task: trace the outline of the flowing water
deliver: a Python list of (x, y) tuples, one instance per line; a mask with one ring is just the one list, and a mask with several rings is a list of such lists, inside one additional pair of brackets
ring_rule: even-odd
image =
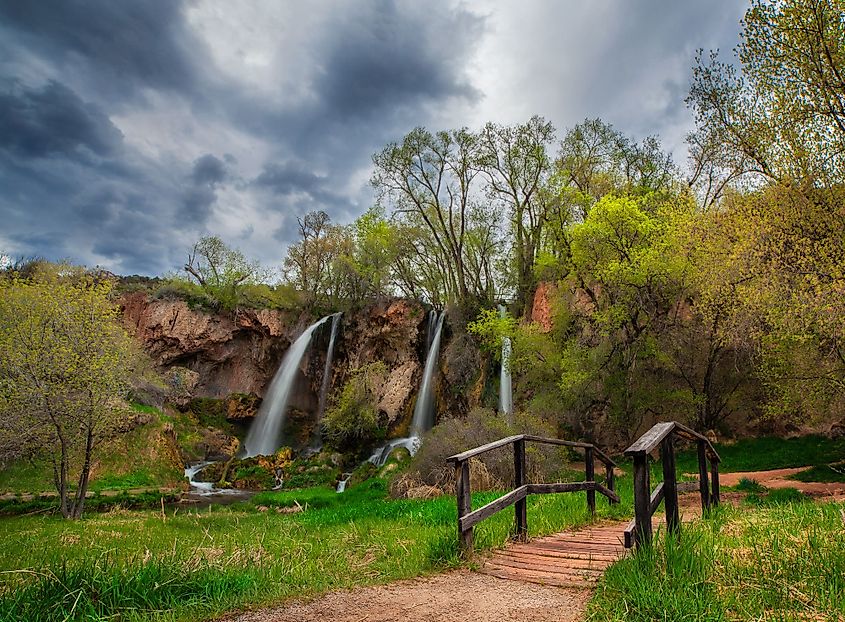
[(319, 327), (333, 316), (326, 316), (308, 327), (286, 352), (266, 394), (254, 421), (251, 425), (245, 443), (245, 457), (252, 457), (258, 455), (271, 455), (280, 447), (281, 435), (286, 417), (287, 407), (301, 361), (307, 350), (313, 334)]
[[(339, 312), (332, 315), (331, 333), (327, 353), (324, 369), (319, 399), (318, 422), (324, 416), (327, 396), (330, 386), (333, 357), (338, 330), (342, 313)], [(319, 424), (316, 429), (319, 430)]]
[(339, 493), (343, 493), (345, 490), (348, 482), (352, 475), (352, 473), (342, 473), (342, 479), (337, 483), (336, 492)]
[(392, 451), (398, 447), (405, 447), (411, 455), (415, 454), (421, 443), (421, 436), (434, 426), (435, 414), (434, 401), (435, 397), (434, 392), (442, 329), (445, 314), (441, 313), (434, 323), (434, 332), (427, 354), (421, 386), (418, 395), (410, 428), (411, 436), (406, 438), (394, 439), (377, 449), (368, 460), (379, 468), (384, 465)]
[[(512, 346), (510, 338), (504, 336), (502, 343), (500, 381), (499, 412), (510, 416), (513, 414), (512, 381), (510, 366), (510, 359)], [(503, 305), (499, 305), (499, 309), (500, 317), (504, 318), (506, 314), (506, 310)]]

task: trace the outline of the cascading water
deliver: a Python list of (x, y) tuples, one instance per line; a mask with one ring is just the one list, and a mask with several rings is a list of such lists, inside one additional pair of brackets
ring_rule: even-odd
[(324, 323), (333, 316), (326, 316), (308, 327), (286, 352), (266, 394), (258, 413), (249, 430), (245, 443), (245, 457), (274, 454), (280, 445), (280, 438), (286, 416), (287, 406), (300, 363), (310, 343), (313, 333)]
[(344, 493), (348, 482), (352, 475), (351, 473), (343, 473), (340, 480), (338, 482), (336, 488), (336, 493)]
[(412, 436), (418, 436), (432, 428), (434, 424), (434, 375), (438, 361), (442, 327), (445, 314), (441, 313), (437, 321), (433, 339), (427, 355), (421, 387), (415, 406), (411, 427)]
[(410, 428), (411, 436), (406, 438), (394, 439), (375, 451), (369, 459), (369, 461), (379, 467), (384, 465), (394, 449), (398, 447), (404, 447), (414, 456), (421, 442), (420, 437), (434, 426), (435, 413), (434, 408), (434, 388), (435, 374), (438, 362), (442, 328), (445, 314), (441, 313), (436, 320), (433, 336), (427, 355), (422, 382), (415, 406), (413, 417)]
[[(510, 366), (510, 359), (512, 346), (510, 338), (504, 337), (502, 341), (500, 381), (499, 411), (510, 417), (513, 413), (512, 388), (512, 380)], [(499, 305), (499, 309), (500, 317), (504, 318), (506, 314), (506, 310), (503, 305)]]
[(342, 313), (339, 312), (332, 315), (331, 333), (327, 353), (324, 369), (319, 400), (319, 418), (321, 419), (324, 414), (325, 410), (327, 395), (330, 385), (333, 357), (336, 339)]
[(436, 311), (432, 309), (428, 315), (428, 321), (426, 337), (426, 343), (427, 353), (430, 348), (434, 335), (435, 328), (437, 321), (437, 315)]

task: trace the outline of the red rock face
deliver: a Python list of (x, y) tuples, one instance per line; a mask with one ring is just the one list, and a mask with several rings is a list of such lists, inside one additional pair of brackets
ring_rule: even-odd
[[(194, 397), (224, 398), (234, 393), (250, 393), (263, 396), (285, 352), (313, 319), (275, 310), (238, 310), (234, 314), (214, 313), (190, 309), (185, 302), (178, 300), (150, 300), (143, 292), (124, 296), (121, 302), (125, 327), (136, 336), (159, 369), (186, 368), (197, 374), (196, 386), (191, 392)], [(332, 388), (340, 388), (348, 370), (379, 360), (387, 364), (388, 374), (380, 395), (379, 407), (391, 426), (407, 416), (421, 376), (421, 329), (426, 323), (425, 309), (417, 302), (399, 299), (382, 301), (343, 317), (332, 370)], [(300, 375), (289, 405), (293, 409), (312, 414), (316, 412), (329, 334), (326, 329), (314, 334), (311, 348), (301, 364)]]
[(290, 344), (289, 330), (295, 327), (288, 316), (279, 311), (239, 311), (235, 316), (191, 310), (183, 300), (150, 300), (142, 292), (126, 296), (122, 301), (124, 323), (127, 329), (134, 333), (158, 367), (164, 369), (174, 365), (186, 367), (198, 373), (200, 377), (196, 394), (211, 397), (224, 397), (232, 393), (254, 393), (262, 396), (266, 384), (274, 372), (284, 351)]
[(531, 320), (541, 326), (543, 332), (548, 332), (552, 330), (553, 324), (552, 306), (554, 300), (557, 295), (557, 289), (556, 285), (550, 282), (544, 281), (538, 284), (534, 297), (531, 314)]

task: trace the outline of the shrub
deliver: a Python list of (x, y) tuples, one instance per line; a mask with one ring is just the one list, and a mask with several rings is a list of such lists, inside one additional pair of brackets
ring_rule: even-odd
[[(523, 413), (516, 414), (514, 423), (488, 409), (476, 408), (463, 419), (448, 419), (435, 426), (426, 436), (409, 469), (410, 476), (427, 485), (442, 486), (453, 478), (452, 468), (446, 465), (447, 457), (510, 435), (524, 433), (550, 437), (557, 435), (546, 423)], [(572, 457), (568, 451), (559, 447), (529, 443), (526, 448), (527, 462), (527, 478), (529, 482), (549, 481), (563, 470), (566, 460)], [(479, 457), (487, 470), (486, 485), (481, 481), (476, 482), (480, 487), (510, 485), (513, 479), (513, 450), (509, 445), (486, 453)]]
[(387, 429), (380, 423), (377, 407), (378, 395), (386, 377), (387, 370), (383, 361), (376, 361), (353, 371), (351, 377), (346, 381), (334, 403), (327, 411), (323, 419), (322, 426), (323, 435), (330, 445), (341, 451), (356, 451), (371, 446), (384, 438)]

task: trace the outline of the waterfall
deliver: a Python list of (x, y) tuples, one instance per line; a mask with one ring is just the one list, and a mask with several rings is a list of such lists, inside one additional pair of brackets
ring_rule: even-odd
[[(512, 388), (512, 380), (510, 366), (510, 358), (512, 345), (509, 337), (503, 337), (502, 344), (500, 382), (499, 411), (510, 417), (513, 413)], [(499, 309), (500, 317), (504, 318), (506, 315), (506, 310), (503, 305), (499, 305)]]
[(428, 320), (426, 338), (426, 353), (430, 349), (434, 334), (437, 319), (437, 315), (436, 311), (432, 309), (428, 315)]
[(325, 410), (327, 395), (330, 386), (333, 356), (338, 329), (342, 313), (339, 312), (332, 315), (331, 333), (327, 353), (324, 369), (319, 400), (319, 405), (318, 416), (320, 420), (323, 417)]
[(279, 448), (281, 435), (286, 417), (287, 406), (300, 363), (310, 343), (313, 332), (332, 316), (326, 316), (308, 327), (286, 352), (265, 396), (258, 413), (250, 427), (245, 443), (246, 457), (252, 457), (258, 455), (271, 455)]
[(352, 475), (352, 473), (343, 473), (340, 480), (338, 482), (336, 488), (336, 493), (344, 493), (348, 482)]
[(393, 439), (374, 451), (368, 461), (378, 467), (383, 466), (394, 449), (401, 447), (406, 448), (411, 455), (415, 454), (421, 443), (420, 436), (429, 430), (434, 426), (435, 415), (434, 408), (434, 383), (439, 354), (442, 328), (445, 313), (441, 313), (438, 317), (430, 316), (430, 323), (433, 318), (434, 331), (428, 351), (421, 385), (415, 406), (410, 429), (411, 437)]
[(441, 313), (438, 319), (432, 341), (426, 359), (422, 383), (415, 406), (411, 427), (412, 436), (418, 436), (432, 428), (434, 424), (434, 398), (433, 391), (434, 375), (437, 367), (443, 320), (446, 314)]

